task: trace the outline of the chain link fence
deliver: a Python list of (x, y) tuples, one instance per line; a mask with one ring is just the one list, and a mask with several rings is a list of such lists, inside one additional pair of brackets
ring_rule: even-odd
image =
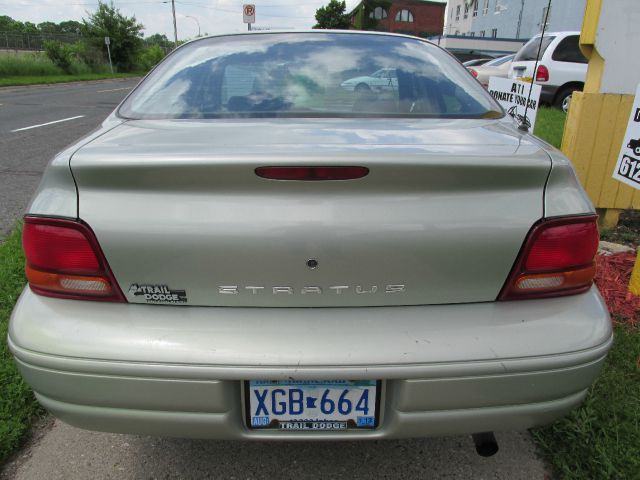
[(54, 40), (65, 43), (74, 43), (80, 40), (83, 36), (72, 34), (60, 34), (38, 33), (21, 33), (0, 31), (0, 50), (29, 50), (36, 51), (44, 49), (43, 45), (45, 41)]

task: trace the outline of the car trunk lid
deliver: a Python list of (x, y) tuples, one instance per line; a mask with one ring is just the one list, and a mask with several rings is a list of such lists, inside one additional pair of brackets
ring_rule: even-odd
[[(313, 119), (305, 120), (130, 121), (104, 134), (78, 151), (70, 162), (79, 190), (79, 216), (91, 226), (129, 303), (229, 306), (297, 306), (320, 307), (435, 304), (492, 301), (497, 297), (531, 225), (543, 215), (543, 190), (550, 167), (549, 156), (506, 122), (493, 120)], [(278, 181), (257, 176), (254, 169), (265, 166), (363, 166), (370, 170), (364, 178), (342, 181)]]

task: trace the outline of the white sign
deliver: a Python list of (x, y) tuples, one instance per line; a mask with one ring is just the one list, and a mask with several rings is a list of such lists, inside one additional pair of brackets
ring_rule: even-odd
[(247, 4), (243, 5), (243, 22), (246, 23), (250, 24), (255, 23), (255, 16), (256, 12), (255, 5), (253, 4)]
[(613, 177), (618, 180), (637, 189), (640, 189), (640, 85), (638, 85), (634, 102), (621, 149), (614, 172)]
[(110, 45), (110, 37), (106, 36), (105, 35), (104, 40), (105, 45)]
[[(524, 82), (518, 80), (495, 77), (490, 77), (488, 89), (490, 94), (498, 101), (508, 114), (514, 118), (519, 124), (523, 124), (528, 127), (530, 132), (533, 132), (537, 115), (541, 90), (541, 85)], [(530, 99), (528, 101), (528, 109), (526, 109), (530, 88), (532, 88)], [(525, 109), (527, 110), (525, 119)]]

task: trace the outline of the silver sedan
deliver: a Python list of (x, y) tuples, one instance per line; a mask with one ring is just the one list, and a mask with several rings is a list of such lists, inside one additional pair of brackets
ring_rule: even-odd
[[(198, 39), (177, 49), (147, 76), (97, 130), (60, 153), (51, 162), (25, 216), (24, 239), (28, 285), (17, 304), (10, 323), (9, 344), (20, 369), (42, 405), (67, 423), (93, 430), (201, 438), (283, 440), (396, 438), (526, 428), (552, 421), (580, 404), (604, 361), (612, 336), (608, 312), (592, 282), (598, 236), (595, 211), (562, 153), (521, 129), (455, 59), (437, 46), (417, 38), (383, 33), (315, 31), (309, 32), (239, 34)], [(343, 82), (392, 67), (398, 86), (381, 92), (348, 91)], [(474, 435), (481, 451), (491, 453), (491, 435)]]

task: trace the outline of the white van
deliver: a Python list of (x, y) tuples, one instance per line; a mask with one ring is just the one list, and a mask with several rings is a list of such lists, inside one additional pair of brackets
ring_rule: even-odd
[[(559, 106), (566, 112), (569, 106), (571, 96), (574, 91), (582, 91), (586, 77), (588, 61), (579, 49), (579, 40), (580, 32), (553, 32), (545, 33), (540, 50), (540, 59), (535, 76), (535, 83), (542, 86), (540, 102)], [(541, 36), (537, 34), (519, 50), (512, 63), (509, 73), (509, 78), (517, 78), (530, 79), (534, 77), (534, 65), (540, 44)]]

